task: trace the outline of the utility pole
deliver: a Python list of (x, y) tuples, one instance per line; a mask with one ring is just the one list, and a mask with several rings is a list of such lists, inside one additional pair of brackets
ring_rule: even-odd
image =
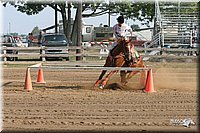
[(8, 31), (10, 35), (11, 32), (11, 23), (9, 21), (9, 30)]
[(108, 0), (108, 25), (110, 28), (110, 0)]
[(111, 21), (110, 15), (111, 17), (110, 12), (110, 0), (108, 0), (108, 5), (109, 9), (108, 16), (108, 25), (110, 28), (111, 22), (110, 19)]
[[(77, 14), (78, 12), (77, 17), (77, 23), (78, 21), (77, 28), (77, 41), (76, 45), (79, 46), (81, 46), (82, 42), (82, 0), (80, 0), (78, 3), (78, 7), (77, 11), (78, 9)], [(76, 49), (76, 54), (81, 54), (81, 49)], [(82, 57), (80, 56), (76, 56), (76, 61), (78, 61), (82, 59)]]

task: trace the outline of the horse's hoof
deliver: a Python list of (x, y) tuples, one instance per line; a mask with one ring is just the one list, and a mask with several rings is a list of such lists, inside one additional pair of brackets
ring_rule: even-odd
[(105, 86), (101, 85), (100, 84), (99, 89), (103, 89), (104, 87)]

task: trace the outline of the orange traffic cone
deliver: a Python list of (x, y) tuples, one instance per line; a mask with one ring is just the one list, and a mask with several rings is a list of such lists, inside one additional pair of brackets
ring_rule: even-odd
[(35, 83), (46, 83), (44, 80), (43, 72), (42, 68), (39, 68), (38, 73), (37, 82)]
[(27, 68), (25, 80), (24, 89), (27, 91), (31, 91), (32, 89), (32, 83), (30, 73), (30, 68)]
[(149, 93), (154, 92), (155, 92), (154, 89), (153, 78), (152, 74), (152, 70), (151, 68), (148, 72), (147, 76), (147, 80), (145, 90), (145, 92)]

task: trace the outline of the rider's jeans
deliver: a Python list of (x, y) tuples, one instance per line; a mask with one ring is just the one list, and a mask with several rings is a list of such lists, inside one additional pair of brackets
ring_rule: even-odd
[(115, 42), (114, 43), (110, 49), (109, 51), (113, 50), (114, 47), (118, 45), (117, 44), (119, 43)]

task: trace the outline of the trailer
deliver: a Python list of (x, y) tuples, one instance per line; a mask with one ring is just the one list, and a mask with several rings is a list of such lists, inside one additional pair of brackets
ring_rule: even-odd
[(84, 25), (82, 29), (82, 35), (83, 39), (82, 37), (83, 40), (81, 41), (86, 42), (105, 42), (103, 41), (107, 42), (115, 40), (114, 39), (113, 30), (112, 32), (112, 27), (95, 27), (92, 25)]

